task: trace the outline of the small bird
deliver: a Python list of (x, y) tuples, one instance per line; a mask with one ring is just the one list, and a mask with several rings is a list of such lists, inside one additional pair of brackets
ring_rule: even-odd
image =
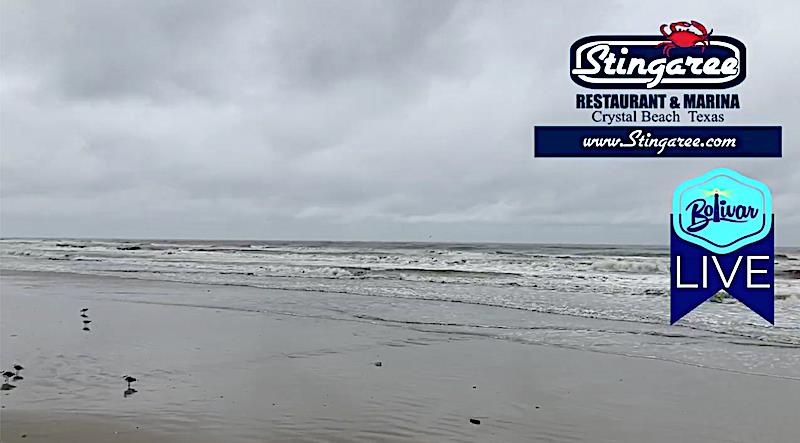
[(24, 377), (20, 375), (16, 375), (11, 378), (12, 381), (20, 381), (24, 379)]
[(87, 317), (89, 316), (84, 313), (83, 312), (80, 316), (83, 318), (89, 318)]
[(2, 375), (6, 380), (6, 381), (11, 377), (17, 374), (13, 373), (15, 372), (8, 371), (4, 371), (2, 374)]
[(137, 379), (128, 375), (124, 375), (122, 378), (127, 382), (128, 386), (129, 390), (130, 388), (130, 384), (137, 381)]
[(0, 390), (5, 391), (13, 389), (17, 387), (8, 383), (3, 383), (1, 387), (0, 385)]
[(24, 367), (18, 364), (14, 364), (13, 367), (13, 368), (17, 373), (22, 370), (24, 369)]
[(85, 307), (81, 309), (80, 312), (82, 313), (86, 313), (88, 310), (89, 309)]
[(90, 328), (86, 327), (83, 327), (82, 330), (85, 331), (90, 331)]
[(83, 320), (83, 323), (86, 325), (90, 324), (93, 321), (89, 320)]

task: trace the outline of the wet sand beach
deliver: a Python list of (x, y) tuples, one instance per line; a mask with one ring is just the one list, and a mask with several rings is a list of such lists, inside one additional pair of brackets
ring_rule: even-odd
[[(64, 441), (98, 442), (175, 441), (279, 442), (332, 441), (461, 441), (652, 442), (695, 441), (796, 442), (800, 384), (796, 378), (718, 370), (654, 359), (502, 340), (460, 328), (380, 321), (348, 309), (348, 303), (363, 303), (359, 296), (338, 295), (37, 272), (3, 272), (0, 290), (0, 362), (3, 370), (18, 362), (25, 366), (16, 388), (1, 394), (0, 436), (3, 442)], [(416, 301), (418, 307), (480, 317), (493, 314), (488, 307)], [(401, 300), (371, 298), (386, 311), (405, 309)], [(123, 374), (138, 378), (128, 396)], [(86, 332), (79, 312), (84, 306), (91, 321)]]

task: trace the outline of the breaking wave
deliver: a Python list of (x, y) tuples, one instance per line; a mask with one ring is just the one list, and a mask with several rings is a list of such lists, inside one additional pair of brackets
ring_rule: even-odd
[[(65, 272), (158, 280), (365, 295), (475, 304), (574, 316), (645, 323), (663, 323), (668, 310), (669, 258), (666, 248), (632, 246), (399, 243), (337, 242), (145, 241), (89, 240), (23, 240), (8, 239), (0, 241), (0, 268), (10, 270)], [(800, 256), (800, 251), (786, 250), (776, 254), (776, 317), (781, 321), (774, 327), (752, 321), (752, 317), (734, 303), (721, 303), (693, 314), (681, 324), (712, 331), (744, 331), (749, 336), (784, 343), (800, 342), (800, 281), (796, 258)]]

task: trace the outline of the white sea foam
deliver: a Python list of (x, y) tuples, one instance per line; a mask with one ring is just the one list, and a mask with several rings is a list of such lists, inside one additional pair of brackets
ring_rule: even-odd
[(655, 273), (667, 269), (662, 269), (664, 264), (651, 259), (646, 260), (644, 259), (639, 260), (623, 259), (605, 259), (592, 264), (591, 268), (595, 270), (599, 270), (623, 272), (646, 273)]
[[(188, 282), (253, 286), (257, 287), (358, 294), (372, 296), (414, 298), (480, 304), (569, 315), (648, 323), (664, 323), (668, 312), (669, 258), (666, 248), (601, 246), (313, 242), (116, 241), (110, 240), (17, 240), (0, 240), (0, 266), (4, 269), (66, 272)], [(800, 304), (795, 302), (800, 294), (798, 252), (791, 250), (776, 254), (776, 320), (781, 329), (772, 329), (768, 324), (752, 323), (752, 314), (737, 306), (719, 305), (695, 311), (682, 323), (694, 327), (717, 331), (733, 331), (756, 337), (766, 337), (781, 342), (800, 342)]]

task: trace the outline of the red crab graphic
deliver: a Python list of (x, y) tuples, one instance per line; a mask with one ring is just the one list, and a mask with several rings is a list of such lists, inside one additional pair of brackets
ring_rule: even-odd
[[(701, 42), (701, 53), (709, 44), (709, 37), (713, 31), (707, 31), (706, 27), (697, 21), (685, 22), (687, 21), (678, 21), (669, 25), (663, 24), (660, 28), (661, 32), (669, 41), (659, 43), (656, 47), (663, 47), (663, 53), (668, 57), (671, 50), (676, 47), (687, 48), (692, 47)], [(669, 27), (669, 33), (665, 30)]]

